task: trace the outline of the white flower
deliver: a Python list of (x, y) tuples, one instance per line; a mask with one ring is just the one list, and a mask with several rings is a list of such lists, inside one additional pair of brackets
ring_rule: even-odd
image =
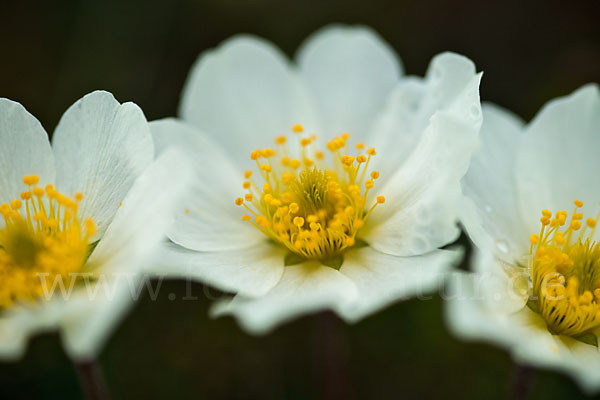
[(67, 352), (75, 359), (88, 359), (95, 356), (112, 329), (142, 289), (140, 268), (164, 235), (164, 229), (172, 220), (171, 210), (188, 174), (180, 152), (168, 152), (153, 162), (154, 151), (150, 130), (141, 110), (132, 103), (119, 104), (108, 92), (94, 92), (82, 98), (67, 110), (54, 132), (52, 146), (41, 124), (19, 104), (6, 99), (0, 99), (0, 358), (17, 358), (24, 352), (29, 335), (42, 330), (60, 329)]
[(470, 60), (448, 52), (434, 58), (425, 79), (403, 76), (401, 64), (390, 48), (369, 28), (328, 27), (312, 36), (301, 48), (293, 65), (276, 48), (262, 39), (239, 35), (200, 57), (187, 82), (180, 111), (182, 120), (167, 119), (150, 123), (158, 153), (171, 145), (187, 149), (196, 163), (196, 180), (168, 235), (175, 244), (168, 245), (157, 268), (158, 273), (194, 277), (225, 290), (238, 293), (232, 301), (217, 303), (214, 314), (232, 313), (247, 330), (260, 334), (297, 315), (323, 309), (333, 309), (347, 321), (355, 321), (399, 299), (433, 290), (459, 255), (458, 251), (438, 249), (458, 237), (455, 209), (461, 196), (459, 181), (466, 171), (472, 150), (476, 147), (481, 118), (478, 90), (480, 78)]
[(456, 333), (467, 338), (490, 340), (506, 346), (518, 362), (566, 371), (573, 376), (584, 389), (591, 391), (600, 390), (600, 356), (596, 343), (600, 317), (600, 247), (594, 244), (600, 238), (595, 229), (600, 198), (600, 185), (598, 180), (600, 140), (600, 98), (597, 85), (589, 85), (564, 98), (554, 100), (544, 107), (532, 122), (525, 126), (517, 117), (495, 106), (483, 105), (482, 148), (474, 157), (463, 184), (466, 197), (461, 218), (470, 236), (479, 249), (474, 264), (475, 274), (457, 274), (450, 282), (453, 289), (447, 311), (447, 321)]

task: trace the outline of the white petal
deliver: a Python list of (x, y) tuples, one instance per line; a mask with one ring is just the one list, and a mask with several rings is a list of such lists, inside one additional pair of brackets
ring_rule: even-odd
[(79, 210), (82, 217), (93, 217), (98, 227), (98, 238), (104, 232), (118, 208), (120, 203), (128, 192), (136, 179), (153, 158), (152, 141), (147, 123), (141, 109), (132, 103), (119, 104), (110, 93), (98, 91), (87, 95), (73, 104), (62, 117), (53, 136), (53, 146), (57, 162), (57, 190), (71, 196), (78, 190), (85, 195)]
[(247, 213), (245, 209), (234, 204), (234, 200), (245, 192), (242, 188), (243, 176), (243, 169), (235, 165), (221, 147), (207, 136), (190, 125), (174, 119), (164, 119), (150, 124), (158, 155), (165, 149), (172, 146), (182, 149), (189, 155), (194, 165), (194, 177), (176, 211), (174, 225), (166, 232), (171, 240), (189, 249), (201, 251), (218, 251), (238, 249), (251, 247), (265, 240), (263, 235), (246, 222), (241, 221), (241, 217)]
[(574, 199), (578, 199), (584, 201), (584, 215), (595, 216), (600, 195), (597, 173), (600, 166), (597, 153), (600, 148), (600, 93), (597, 85), (587, 85), (568, 96), (551, 101), (543, 108), (527, 128), (521, 149), (517, 158), (517, 182), (519, 186), (522, 214), (528, 223), (528, 233), (533, 233), (539, 230), (539, 219), (541, 210), (546, 208), (552, 211), (565, 210), (572, 212)]
[(47, 134), (37, 119), (33, 116), (20, 104), (0, 97), (0, 172), (0, 203), (9, 202), (14, 199), (19, 199), (20, 193), (27, 188), (23, 183), (24, 175), (37, 174), (40, 178), (40, 186), (50, 183), (54, 183), (55, 175), (54, 160)]
[(460, 180), (467, 170), (471, 155), (478, 142), (478, 135), (481, 123), (481, 111), (478, 92), (480, 75), (475, 75), (450, 107), (434, 114), (417, 147), (399, 171), (384, 185), (376, 191), (387, 198), (386, 203), (378, 207), (369, 218), (365, 227), (364, 238), (374, 248), (385, 253), (402, 256), (425, 254), (455, 239), (459, 232), (456, 225), (457, 209), (461, 197)]
[(442, 53), (432, 59), (425, 78), (408, 77), (401, 80), (399, 84), (392, 92), (387, 100), (383, 109), (378, 115), (367, 140), (369, 146), (374, 146), (379, 152), (379, 156), (370, 161), (374, 170), (379, 170), (381, 174), (380, 182), (384, 181), (392, 175), (406, 159), (417, 145), (432, 116), (438, 111), (451, 107), (454, 102), (471, 80), (476, 73), (475, 66), (468, 58), (454, 53)]
[(365, 27), (329, 26), (315, 33), (307, 39), (298, 52), (297, 58), (302, 75), (312, 90), (319, 108), (321, 119), (324, 123), (324, 135), (329, 136), (343, 132), (347, 132), (359, 138), (364, 137), (390, 91), (397, 83), (402, 71), (401, 63), (392, 50), (375, 32)]
[(480, 134), (481, 145), (474, 155), (469, 169), (462, 182), (463, 192), (466, 196), (461, 211), (461, 220), (471, 238), (478, 247), (493, 250), (498, 257), (510, 262), (518, 260), (520, 256), (528, 253), (529, 247), (528, 235), (523, 222), (518, 204), (518, 195), (516, 187), (515, 166), (516, 153), (522, 136), (523, 123), (517, 116), (497, 106), (490, 104), (483, 104), (483, 123)]
[(370, 248), (366, 247), (348, 252), (344, 255), (344, 262), (340, 270), (341, 273), (349, 277), (355, 284), (358, 290), (357, 300), (349, 304), (340, 312), (346, 320), (354, 322), (396, 301), (413, 296), (424, 296), (438, 289), (444, 280), (446, 271), (461, 258), (461, 251), (437, 250), (422, 256), (406, 257), (400, 257), (384, 254)]
[(309, 101), (308, 93), (282, 53), (269, 43), (261, 39), (249, 36), (236, 36), (220, 45), (217, 49), (202, 54), (193, 67), (185, 86), (179, 115), (186, 121), (210, 135), (217, 141), (222, 144), (237, 162), (242, 163), (255, 148), (263, 148), (272, 143), (274, 138), (283, 132), (289, 132), (294, 124), (301, 123), (311, 131), (317, 129), (312, 107)]
[(243, 297), (238, 295), (230, 302), (217, 303), (212, 312), (213, 315), (219, 315), (230, 314), (236, 317), (244, 329), (253, 334), (264, 334), (271, 330), (278, 325), (302, 315), (326, 309), (338, 310), (343, 304), (354, 301), (357, 295), (357, 289), (353, 282), (338, 271), (314, 262), (307, 262), (302, 264), (286, 267), (279, 283), (269, 292), (264, 296), (254, 299)]
[(73, 297), (68, 299), (61, 304), (61, 326), (64, 333), (65, 347), (72, 357), (79, 359), (95, 357), (110, 334), (139, 295), (143, 285), (141, 271), (153, 257), (160, 241), (163, 240), (166, 227), (172, 222), (172, 212), (177, 201), (191, 177), (191, 171), (185, 155), (178, 151), (170, 150), (162, 155), (146, 169), (134, 184), (104, 235), (88, 261), (88, 266), (98, 280), (94, 283), (90, 283), (73, 293)]
[(211, 285), (221, 290), (237, 293), (243, 296), (256, 297), (264, 295), (278, 283), (284, 271), (284, 261), (285, 251), (269, 243), (265, 242), (251, 248), (221, 252), (199, 252), (186, 249), (171, 243), (163, 243), (153, 263), (152, 271), (161, 276), (194, 279)]
[(103, 237), (98, 244), (88, 261), (91, 266), (100, 268), (104, 271), (113, 270), (119, 272), (124, 268), (135, 268), (134, 264), (141, 264), (157, 249), (158, 243), (165, 239), (165, 231), (172, 224), (174, 211), (191, 179), (192, 171), (190, 163), (186, 155), (177, 149), (170, 149), (162, 154), (140, 175), (127, 195)]

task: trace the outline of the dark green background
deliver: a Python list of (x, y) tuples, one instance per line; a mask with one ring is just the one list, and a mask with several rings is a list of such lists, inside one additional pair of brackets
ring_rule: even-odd
[[(121, 101), (134, 101), (144, 109), (149, 120), (174, 115), (188, 69), (199, 53), (238, 32), (251, 32), (269, 38), (291, 56), (306, 35), (329, 22), (363, 23), (372, 26), (399, 52), (408, 73), (422, 75), (431, 57), (441, 51), (454, 50), (470, 57), (485, 74), (481, 87), (482, 98), (504, 105), (529, 120), (546, 100), (565, 94), (590, 81), (600, 82), (600, 1), (570, 1), (376, 1), (176, 0), (97, 1), (0, 1), (0, 95), (21, 102), (52, 132), (63, 111), (82, 95), (96, 89), (108, 89)], [(186, 282), (163, 282), (157, 301), (146, 296), (116, 332), (99, 360), (113, 399), (140, 397), (301, 399), (318, 397), (375, 399), (396, 398), (505, 398), (510, 396), (515, 369), (506, 352), (485, 344), (465, 344), (451, 337), (443, 323), (442, 303), (438, 297), (399, 303), (351, 327), (327, 313), (302, 318), (258, 339), (244, 334), (230, 318), (209, 321), (206, 315), (210, 300), (220, 294), (197, 283), (190, 286), (198, 301), (184, 301)], [(76, 398), (82, 396), (75, 367), (65, 356), (55, 333), (35, 337), (25, 358), (20, 363), (0, 363), (0, 397), (34, 397)], [(583, 396), (569, 378), (552, 372), (535, 371), (529, 398), (571, 398)]]

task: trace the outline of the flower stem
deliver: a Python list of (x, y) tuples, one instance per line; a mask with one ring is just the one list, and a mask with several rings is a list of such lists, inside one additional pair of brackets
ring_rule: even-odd
[(535, 379), (535, 370), (531, 367), (515, 364), (509, 395), (509, 398), (515, 400), (522, 400), (528, 398)]
[(109, 400), (110, 398), (109, 392), (104, 377), (101, 367), (96, 360), (89, 360), (85, 361), (82, 361), (75, 364), (83, 391), (87, 400)]
[(317, 357), (316, 355), (318, 380), (320, 391), (320, 397), (324, 399), (350, 399), (354, 398), (353, 392), (348, 374), (349, 365), (348, 360), (348, 348), (344, 330), (342, 325), (337, 317), (331, 313), (323, 313), (316, 316), (317, 330), (316, 345)]

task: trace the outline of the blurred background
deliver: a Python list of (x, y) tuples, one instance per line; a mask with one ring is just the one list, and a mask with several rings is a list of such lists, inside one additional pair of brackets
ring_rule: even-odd
[[(190, 67), (200, 53), (236, 33), (247, 32), (268, 38), (291, 57), (305, 36), (331, 22), (360, 23), (372, 26), (399, 53), (408, 74), (423, 75), (432, 56), (447, 49), (469, 56), (484, 73), (481, 98), (505, 106), (529, 121), (548, 99), (567, 94), (587, 82), (600, 82), (600, 2), (596, 0), (546, 1), (507, 0), (500, 2), (445, 0), (373, 0), (366, 2), (347, 0), (307, 0), (299, 1), (253, 0), (14, 1), (0, 0), (0, 96), (20, 101), (51, 133), (65, 109), (81, 96), (97, 88), (111, 91), (119, 101), (133, 101), (141, 106), (149, 120), (175, 115), (181, 90)], [(328, 313), (309, 316), (283, 326), (268, 336), (254, 337), (244, 334), (229, 317), (211, 321), (206, 314), (210, 301), (222, 295), (212, 288), (184, 281), (164, 281), (155, 302), (147, 293), (112, 337), (99, 360), (111, 398), (301, 399), (320, 398), (376, 399), (399, 398), (507, 398), (524, 393), (516, 379), (516, 369), (506, 351), (480, 343), (464, 343), (450, 336), (444, 325), (440, 297), (400, 302), (350, 327)], [(0, 363), (0, 398), (79, 398), (84, 395), (75, 366), (64, 354), (57, 334), (35, 336), (26, 357), (18, 363)], [(584, 397), (571, 380), (557, 372), (521, 370), (520, 376), (530, 385), (529, 398), (536, 399)], [(182, 299), (191, 292), (199, 300), (189, 301)]]

